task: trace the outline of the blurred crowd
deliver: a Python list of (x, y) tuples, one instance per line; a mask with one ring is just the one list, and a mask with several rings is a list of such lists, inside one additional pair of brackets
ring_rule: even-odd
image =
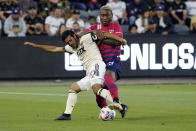
[(100, 6), (107, 5), (111, 7), (113, 11), (113, 21), (119, 22), (124, 32), (131, 35), (140, 34), (160, 34), (164, 35), (171, 34), (185, 34), (196, 33), (196, 0), (103, 0), (105, 1), (97, 0), (0, 0), (0, 36), (5, 36), (12, 37), (32, 35), (41, 35), (56, 36), (60, 35), (60, 29), (70, 29), (76, 32), (86, 29), (95, 24), (100, 23), (99, 12)]

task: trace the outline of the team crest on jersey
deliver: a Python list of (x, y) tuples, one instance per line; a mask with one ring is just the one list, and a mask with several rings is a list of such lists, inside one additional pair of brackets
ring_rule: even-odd
[(111, 29), (110, 28), (109, 33), (113, 33), (114, 31), (115, 30)]

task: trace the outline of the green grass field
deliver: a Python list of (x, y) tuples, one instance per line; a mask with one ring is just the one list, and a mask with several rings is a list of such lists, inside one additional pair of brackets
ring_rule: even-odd
[(92, 91), (82, 92), (78, 95), (78, 100), (72, 115), (72, 121), (54, 121), (55, 118), (61, 115), (65, 108), (66, 97), (68, 89), (68, 87), (59, 86), (53, 87), (50, 86), (46, 87), (0, 87), (0, 131), (196, 131), (196, 85), (131, 85), (129, 86), (119, 86), (120, 97), (122, 102), (128, 104), (129, 108), (126, 118), (122, 119), (118, 112), (115, 121), (103, 121), (98, 119), (99, 109), (96, 105), (95, 101), (95, 97)]

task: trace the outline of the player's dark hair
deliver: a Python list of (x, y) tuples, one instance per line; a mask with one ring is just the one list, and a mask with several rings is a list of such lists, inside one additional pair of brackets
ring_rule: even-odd
[(68, 36), (72, 36), (73, 37), (75, 33), (74, 32), (70, 30), (67, 30), (63, 32), (62, 35), (62, 39), (63, 43), (64, 41)]

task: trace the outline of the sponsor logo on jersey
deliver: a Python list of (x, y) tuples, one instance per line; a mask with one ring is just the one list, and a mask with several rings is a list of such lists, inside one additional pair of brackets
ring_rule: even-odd
[(77, 52), (78, 57), (79, 56), (83, 54), (86, 50), (85, 51), (84, 46), (82, 46)]

